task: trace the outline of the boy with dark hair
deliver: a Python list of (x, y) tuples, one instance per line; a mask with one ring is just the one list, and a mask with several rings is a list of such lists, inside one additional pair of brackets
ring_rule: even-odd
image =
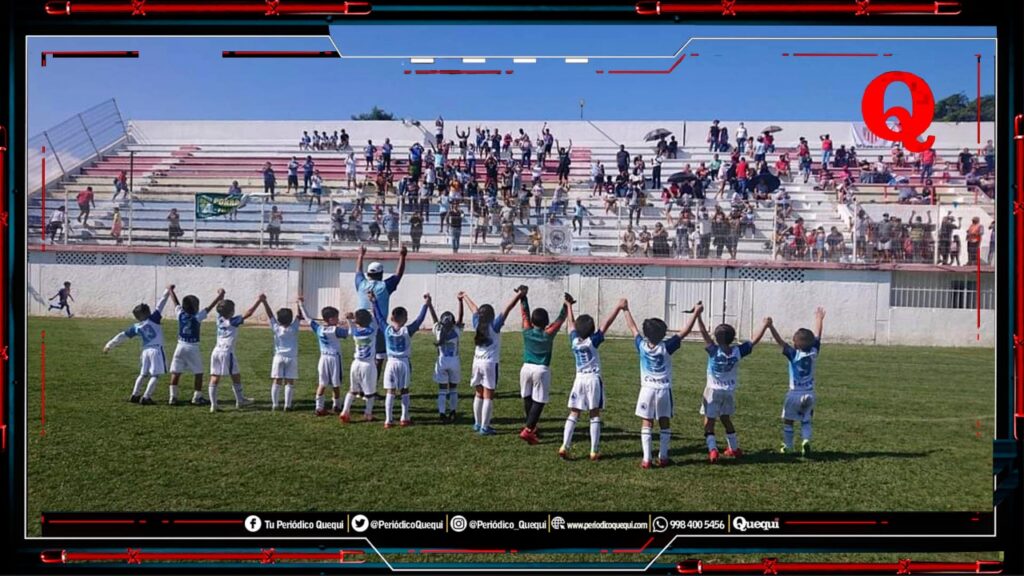
[[(135, 403), (146, 405), (156, 404), (152, 399), (159, 376), (165, 373), (165, 360), (163, 348), (163, 335), (161, 325), (162, 311), (175, 285), (170, 284), (155, 305), (155, 310), (151, 310), (147, 304), (141, 303), (134, 307), (132, 313), (136, 323), (113, 337), (103, 348), (104, 355), (111, 349), (136, 336), (140, 336), (142, 340), (142, 349), (140, 357), (140, 372), (135, 382), (129, 401)], [(143, 384), (148, 378), (148, 382), (143, 393)]]
[(199, 299), (193, 295), (186, 295), (180, 303), (172, 286), (170, 293), (178, 323), (178, 339), (170, 367), (171, 378), (169, 403), (173, 405), (177, 403), (178, 393), (178, 383), (183, 372), (191, 372), (194, 376), (194, 391), (191, 401), (192, 405), (205, 405), (209, 403), (203, 396), (202, 389), (204, 372), (199, 345), (201, 333), (200, 324), (223, 299), (226, 291), (222, 288), (218, 289), (217, 295), (207, 308), (199, 309)]
[(48, 300), (52, 302), (54, 299), (58, 299), (58, 305), (49, 304), (48, 311), (54, 309), (59, 310), (64, 309), (68, 318), (73, 317), (68, 301), (75, 301), (71, 294), (71, 282), (65, 281), (62, 288), (55, 295)]
[(275, 411), (280, 407), (279, 399), (281, 388), (284, 387), (284, 411), (291, 410), (293, 406), (294, 384), (298, 377), (298, 333), (301, 322), (305, 317), (301, 305), (303, 299), (298, 297), (299, 315), (295, 317), (291, 308), (280, 308), (275, 314), (265, 299), (262, 303), (273, 335), (274, 345), (274, 353), (271, 370), (271, 411)]
[(318, 340), (320, 353), (318, 365), (318, 383), (315, 400), (315, 415), (320, 416), (325, 416), (329, 413), (325, 408), (324, 393), (329, 386), (332, 391), (332, 405), (334, 413), (341, 413), (340, 398), (340, 389), (342, 378), (342, 365), (340, 355), (340, 345), (339, 340), (347, 337), (348, 331), (346, 327), (340, 326), (340, 313), (337, 308), (330, 306), (322, 307), (321, 312), (322, 324), (308, 316), (300, 299), (298, 303), (301, 316), (308, 318), (311, 327)]
[(384, 372), (383, 383), (387, 395), (385, 399), (385, 429), (391, 428), (394, 400), (397, 395), (401, 395), (401, 408), (400, 427), (406, 427), (412, 424), (410, 413), (410, 391), (411, 369), (410, 361), (412, 337), (419, 330), (428, 310), (433, 311), (430, 293), (424, 295), (424, 303), (418, 315), (413, 321), (409, 322), (407, 310), (403, 307), (397, 307), (392, 311), (390, 324), (383, 319), (383, 311), (375, 305), (380, 325), (384, 326), (386, 348), (388, 357)]
[(801, 433), (802, 439), (801, 452), (802, 456), (809, 456), (811, 452), (812, 420), (816, 401), (815, 392), (815, 375), (825, 314), (824, 308), (820, 307), (815, 310), (815, 333), (803, 327), (795, 332), (792, 346), (785, 342), (772, 323), (768, 325), (774, 339), (782, 348), (782, 352), (789, 362), (789, 390), (785, 398), (782, 412), (783, 426), (783, 443), (781, 449), (781, 453), (792, 453), (794, 449), (794, 421), (801, 421)]
[(238, 328), (243, 324), (245, 320), (252, 316), (259, 305), (267, 297), (261, 293), (258, 298), (243, 315), (235, 315), (235, 303), (231, 300), (223, 300), (215, 307), (218, 314), (217, 323), (217, 338), (215, 347), (211, 355), (211, 378), (209, 384), (209, 390), (210, 412), (218, 412), (218, 407), (217, 391), (220, 378), (224, 376), (230, 376), (237, 409), (250, 406), (254, 403), (253, 399), (244, 396), (240, 370), (234, 351)]
[(567, 316), (568, 309), (575, 301), (569, 293), (564, 293), (564, 301), (558, 317), (551, 323), (547, 309), (537, 308), (531, 312), (527, 297), (528, 287), (523, 285), (515, 290), (519, 296), (522, 320), (524, 346), (523, 351), (523, 364), (520, 374), (521, 397), (524, 403), (525, 425), (518, 436), (532, 446), (538, 444), (537, 428), (544, 406), (548, 403), (551, 373), (550, 368), (553, 342)]

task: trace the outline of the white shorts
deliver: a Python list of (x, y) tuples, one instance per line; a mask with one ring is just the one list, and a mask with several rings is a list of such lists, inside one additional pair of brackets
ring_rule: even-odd
[(815, 394), (813, 390), (790, 390), (787, 394), (784, 401), (782, 413), (782, 418), (786, 420), (791, 420), (803, 422), (810, 422), (813, 416), (813, 412), (816, 400)]
[(360, 393), (364, 395), (372, 395), (376, 393), (377, 379), (377, 372), (375, 363), (371, 361), (354, 360), (350, 367), (350, 391), (354, 393)]
[(340, 387), (342, 380), (342, 369), (340, 355), (336, 354), (322, 354), (319, 359), (318, 364), (318, 384), (323, 386), (335, 388)]
[(470, 384), (474, 387), (479, 386), (491, 390), (495, 390), (497, 385), (498, 377), (498, 362), (475, 360), (472, 365), (471, 379)]
[(378, 360), (387, 359), (386, 349), (386, 345), (384, 333), (383, 329), (379, 329), (376, 333), (375, 348), (375, 358)]
[(641, 386), (636, 407), (635, 414), (642, 418), (650, 420), (656, 420), (662, 418), (672, 418), (674, 411), (674, 407), (671, 388), (657, 388)]
[(409, 361), (396, 358), (389, 358), (384, 368), (383, 383), (384, 390), (408, 390), (409, 388), (411, 367)]
[(191, 373), (200, 375), (204, 373), (204, 368), (201, 360), (199, 344), (195, 343), (178, 342), (172, 358), (170, 369), (170, 373)]
[(735, 398), (733, 390), (719, 389), (706, 387), (702, 397), (700, 410), (700, 414), (708, 418), (715, 419), (725, 416), (730, 416), (735, 413)]
[(164, 352), (162, 347), (158, 348), (143, 348), (140, 357), (140, 375), (157, 376), (164, 374), (166, 372)]
[(296, 380), (298, 377), (298, 361), (297, 357), (286, 356), (275, 354), (272, 361), (271, 378), (276, 379)]
[(535, 402), (548, 404), (551, 375), (550, 367), (542, 365), (532, 364), (524, 364), (521, 369), (520, 376), (521, 398), (531, 397)]
[(568, 408), (582, 411), (586, 411), (598, 409), (604, 409), (605, 397), (602, 379), (599, 374), (592, 373), (576, 374), (568, 402)]
[(461, 377), (461, 373), (459, 359), (455, 357), (440, 357), (436, 360), (434, 372), (434, 381), (439, 384), (447, 384), (456, 385), (460, 383)]
[(241, 373), (237, 361), (233, 352), (229, 350), (222, 350), (214, 349), (211, 355), (211, 365), (210, 374), (214, 376), (228, 376)]

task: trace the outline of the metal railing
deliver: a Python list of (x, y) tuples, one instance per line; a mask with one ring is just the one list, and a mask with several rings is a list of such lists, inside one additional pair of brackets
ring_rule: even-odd
[(115, 100), (110, 99), (71, 117), (28, 139), (27, 160), (27, 192), (34, 193), (41, 190), (44, 181), (43, 170), (45, 165), (45, 183), (50, 184), (58, 182), (78, 168), (124, 141), (127, 137), (126, 127)]

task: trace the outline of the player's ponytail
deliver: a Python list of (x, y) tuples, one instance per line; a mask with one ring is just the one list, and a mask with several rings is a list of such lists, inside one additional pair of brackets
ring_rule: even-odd
[(476, 332), (474, 337), (474, 341), (477, 346), (489, 346), (492, 342), (491, 333), (491, 324), (493, 323), (495, 315), (493, 307), (487, 303), (479, 307), (477, 313), (478, 314)]
[(435, 347), (441, 347), (446, 341), (450, 339), (452, 333), (455, 327), (455, 319), (453, 313), (445, 311), (440, 317), (439, 328), (436, 332), (436, 339), (434, 343)]

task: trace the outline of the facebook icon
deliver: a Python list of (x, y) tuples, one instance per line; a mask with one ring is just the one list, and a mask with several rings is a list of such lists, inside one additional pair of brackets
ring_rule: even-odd
[(244, 525), (247, 531), (254, 533), (259, 531), (262, 526), (262, 522), (259, 517), (254, 515), (249, 515), (244, 521)]

